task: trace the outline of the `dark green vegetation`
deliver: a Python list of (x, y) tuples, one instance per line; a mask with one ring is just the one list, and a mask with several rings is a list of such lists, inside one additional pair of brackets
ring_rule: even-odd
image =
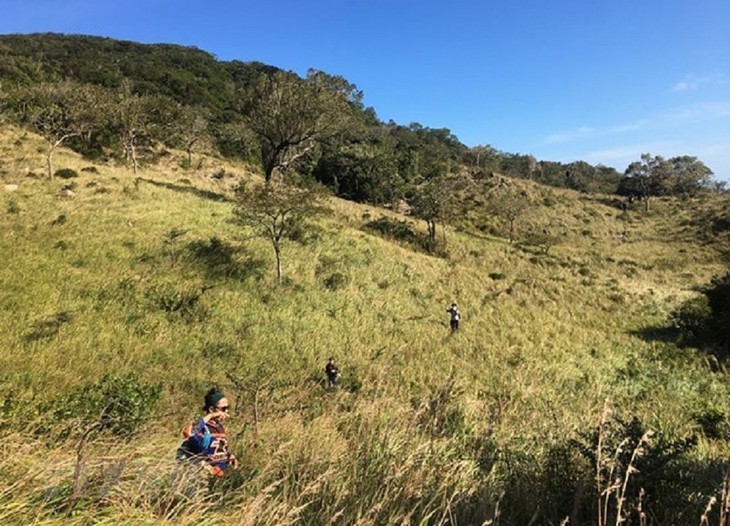
[[(448, 174), (467, 172), (477, 180), (496, 173), (585, 192), (618, 193), (646, 200), (659, 195), (690, 195), (713, 184), (710, 171), (698, 159), (686, 156), (666, 160), (647, 155), (644, 164), (632, 163), (624, 176), (613, 169), (579, 161), (568, 164), (537, 160), (533, 156), (501, 152), (490, 146), (465, 147), (448, 129), (432, 129), (413, 123), (406, 126), (378, 120), (374, 109), (362, 106), (362, 93), (345, 79), (314, 70), (304, 79), (259, 62), (221, 61), (200, 49), (169, 45), (147, 45), (88, 36), (40, 35), (0, 35), (0, 79), (7, 94), (1, 101), (19, 121), (34, 125), (48, 140), (50, 148), (63, 141), (87, 155), (102, 157), (116, 150), (134, 166), (152, 154), (146, 149), (156, 140), (187, 151), (190, 165), (194, 151), (215, 151), (227, 157), (260, 160), (268, 181), (275, 169), (292, 169), (321, 181), (342, 198), (384, 205), (408, 197), (423, 183)], [(51, 118), (47, 112), (50, 103), (64, 107), (63, 126), (59, 127), (57, 110)], [(61, 98), (59, 90), (74, 94)]]
[[(152, 54), (150, 76), (175, 68), (160, 56), (189, 54), (199, 58), (189, 71), (226, 71), (227, 66), (196, 50), (71, 37), (3, 37), (3, 63), (23, 82), (2, 94), (6, 118), (0, 131), (0, 255), (0, 342), (0, 388), (4, 454), (0, 459), (0, 523), (5, 524), (480, 524), (700, 524), (719, 525), (721, 493), (730, 458), (730, 387), (727, 374), (727, 267), (730, 245), (729, 197), (700, 188), (674, 196), (670, 185), (651, 185), (649, 210), (610, 194), (589, 194), (477, 169), (490, 151), (465, 148), (447, 131), (378, 123), (372, 111), (358, 107), (358, 91), (343, 80), (314, 72), (305, 80), (260, 65), (240, 64), (231, 84), (246, 87), (170, 107), (175, 92), (133, 87), (140, 81), (126, 69), (118, 84), (61, 84), (60, 61), (37, 62), (43, 45), (51, 55), (93, 63), (91, 50), (72, 53), (71, 41)], [(195, 415), (210, 384), (222, 385), (235, 408), (228, 428), (242, 468), (213, 490), (173, 461), (181, 427)], [(307, 90), (330, 89), (323, 97), (291, 98), (304, 107), (349, 108), (345, 115), (331, 113), (324, 129), (309, 119), (293, 120), (279, 136), (268, 132), (269, 117), (246, 96), (274, 79), (284, 91), (309, 81)], [(291, 184), (292, 175), (315, 176), (332, 189), (370, 203), (397, 203), (388, 209), (344, 200)], [(324, 361), (334, 353), (343, 371), (342, 383), (335, 392), (322, 389)], [(648, 156), (637, 172), (653, 181), (668, 173), (663, 160)], [(464, 316), (460, 332), (450, 336), (445, 308), (456, 299)], [(25, 39), (21, 58), (11, 60), (6, 39)], [(117, 57), (121, 68), (144, 68), (138, 59)], [(75, 97), (98, 101), (91, 116)], [(50, 150), (57, 168), (44, 177)], [(166, 126), (185, 121), (187, 135)], [(267, 157), (275, 167), (265, 185)]]

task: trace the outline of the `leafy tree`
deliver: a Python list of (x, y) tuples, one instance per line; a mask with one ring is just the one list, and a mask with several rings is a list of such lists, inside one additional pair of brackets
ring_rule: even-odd
[(689, 156), (678, 156), (670, 159), (674, 177), (672, 188), (673, 193), (677, 194), (694, 195), (703, 189), (710, 188), (712, 183), (712, 178), (713, 172), (701, 161), (697, 157)]
[(356, 102), (360, 96), (354, 87), (343, 80), (311, 69), (305, 80), (292, 73), (279, 71), (271, 75), (260, 75), (250, 88), (244, 90), (240, 108), (247, 125), (258, 137), (266, 185), (270, 184), (274, 171), (278, 169), (284, 169), (294, 161), (311, 152), (317, 144), (342, 132), (350, 124), (352, 113), (352, 101)]
[(211, 138), (209, 126), (209, 122), (211, 115), (210, 111), (203, 107), (199, 106), (186, 106), (177, 104), (173, 112), (169, 124), (173, 142), (180, 145), (184, 149), (187, 154), (187, 162), (188, 166), (192, 166), (192, 157), (194, 148), (209, 142)]
[(619, 194), (639, 198), (644, 202), (645, 212), (649, 211), (651, 198), (656, 196), (665, 195), (671, 186), (673, 171), (672, 164), (660, 156), (652, 156), (647, 153), (641, 155), (641, 161), (637, 161), (630, 164), (625, 171), (625, 177), (619, 185)]
[(377, 204), (394, 203), (403, 197), (406, 183), (399, 170), (398, 157), (395, 147), (395, 140), (380, 127), (365, 131), (360, 131), (358, 136), (354, 136), (342, 141), (330, 141), (321, 148), (321, 153), (311, 175), (331, 189), (339, 196), (352, 200)]
[(307, 226), (310, 219), (324, 212), (323, 193), (315, 187), (304, 187), (288, 184), (282, 181), (254, 187), (242, 185), (237, 192), (237, 205), (234, 210), (234, 216), (240, 225), (252, 227), (257, 235), (266, 239), (270, 242), (275, 253), (277, 280), (281, 284), (283, 277), (282, 246), (285, 240), (301, 239), (303, 231)]
[(29, 88), (19, 88), (13, 93), (12, 102), (18, 122), (31, 128), (44, 138), (47, 144), (46, 155), (46, 168), (49, 179), (53, 180), (53, 154), (59, 146), (73, 138), (87, 136), (100, 126), (100, 114), (98, 109), (101, 104), (102, 97), (99, 90), (87, 85), (79, 85), (72, 82), (65, 81), (57, 84), (42, 84)]
[(499, 151), (489, 145), (479, 145), (469, 149), (465, 154), (464, 160), (472, 169), (475, 174), (484, 176), (491, 174), (499, 170), (500, 156)]
[(519, 220), (532, 205), (529, 195), (525, 191), (512, 186), (501, 185), (496, 187), (490, 195), (487, 201), (487, 207), (488, 211), (506, 224), (509, 242), (512, 244), (516, 238), (516, 226)]
[(125, 160), (133, 167), (133, 171), (136, 175), (139, 168), (140, 150), (152, 143), (158, 123), (155, 118), (161, 111), (160, 100), (147, 96), (139, 95), (133, 92), (131, 82), (124, 82), (122, 86), (117, 93), (117, 99), (111, 108), (110, 115), (111, 123), (122, 143)]
[(465, 187), (466, 182), (458, 177), (445, 175), (427, 180), (413, 188), (408, 200), (413, 215), (426, 222), (428, 235), (428, 247), (432, 250), (437, 247), (436, 231), (438, 222), (442, 224), (444, 243), (446, 239), (446, 228), (447, 218), (456, 212), (457, 206), (459, 201), (458, 192)]

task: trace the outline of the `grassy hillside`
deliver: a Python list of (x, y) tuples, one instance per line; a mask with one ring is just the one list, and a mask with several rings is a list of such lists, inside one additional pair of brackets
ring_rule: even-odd
[[(448, 258), (432, 257), (362, 228), (367, 221), (383, 216), (405, 219), (387, 211), (332, 199), (331, 212), (299, 243), (284, 247), (285, 285), (276, 287), (272, 247), (231, 221), (233, 189), (240, 179), (257, 178), (246, 168), (208, 157), (187, 172), (174, 152), (138, 175), (113, 165), (93, 165), (67, 150), (58, 155), (57, 165), (78, 170), (79, 178), (49, 181), (42, 177), (43, 145), (36, 137), (7, 127), (0, 133), (1, 182), (18, 190), (0, 190), (0, 312), (0, 392), (4, 397), (0, 495), (1, 524), (153, 524), (483, 524), (557, 524), (571, 514), (571, 524), (594, 524), (597, 498), (591, 491), (596, 468), (576, 444), (591, 445), (590, 433), (606, 418), (606, 443), (615, 449), (637, 429), (654, 431), (644, 456), (657, 462), (656, 471), (634, 476), (648, 491), (642, 506), (654, 524), (696, 524), (711, 496), (719, 496), (730, 453), (730, 387), (725, 369), (698, 350), (678, 347), (666, 337), (668, 313), (726, 267), (715, 244), (700, 243), (696, 220), (704, 208), (728, 206), (720, 201), (658, 201), (651, 214), (621, 211), (602, 198), (518, 182), (540, 202), (523, 223), (549, 226), (561, 236), (547, 254), (474, 230), (447, 229)], [(221, 385), (236, 404), (229, 430), (243, 467), (210, 494), (173, 462), (181, 427), (197, 414), (204, 392), (212, 384)], [(79, 439), (95, 420), (67, 410), (77, 390), (134, 372), (139, 385), (162, 388), (151, 418), (131, 439), (93, 432), (80, 450)], [(335, 393), (322, 389), (323, 369), (327, 357), (335, 354), (343, 370), (343, 383)], [(464, 315), (460, 332), (450, 336), (445, 308), (456, 299)], [(75, 197), (59, 197), (62, 185), (70, 185)], [(679, 442), (692, 436), (698, 442), (682, 449)], [(637, 426), (621, 428), (635, 416)]]

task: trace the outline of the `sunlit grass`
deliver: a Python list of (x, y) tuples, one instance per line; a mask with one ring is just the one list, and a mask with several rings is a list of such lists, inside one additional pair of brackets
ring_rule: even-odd
[[(99, 166), (99, 174), (81, 171), (91, 163), (61, 151), (56, 164), (78, 170), (80, 177), (66, 181), (27, 177), (28, 172), (42, 173), (42, 158), (30, 136), (11, 149), (20, 132), (3, 131), (4, 181), (18, 183), (18, 191), (0, 195), (0, 308), (4, 320), (0, 328), (0, 388), (3, 394), (33, 405), (51, 401), (111, 373), (137, 371), (145, 382), (162, 384), (164, 393), (154, 422), (132, 443), (92, 444), (87, 454), (90, 478), (123, 461), (124, 467), (102, 498), (91, 489), (71, 513), (50, 495), (71, 481), (75, 459), (73, 442), (24, 448), (22, 436), (10, 436), (1, 446), (29, 469), (21, 469), (4, 459), (0, 500), (0, 523), (216, 524), (380, 524), (457, 523), (494, 518), (504, 482), (520, 458), (538, 462), (549, 448), (595, 426), (608, 396), (619, 415), (634, 416), (673, 438), (699, 432), (692, 415), (730, 400), (727, 376), (715, 373), (701, 353), (642, 336), (642, 331), (661, 327), (672, 308), (725, 267), (712, 248), (669, 236), (674, 224), (672, 203), (658, 203), (649, 218), (633, 213), (630, 220), (598, 199), (553, 189), (559, 204), (534, 210), (529, 222), (560, 224), (564, 237), (545, 255), (515, 246), (498, 237), (447, 230), (449, 258), (433, 257), (362, 230), (365, 219), (393, 213), (332, 199), (332, 214), (321, 221), (306, 244), (287, 243), (284, 248), (284, 286), (276, 286), (272, 247), (231, 222), (231, 187), (209, 176), (221, 168), (217, 161), (198, 173), (186, 174), (171, 161), (141, 172), (139, 181), (122, 166)], [(238, 405), (229, 429), (244, 466), (229, 492), (175, 501), (173, 458), (180, 427), (196, 414), (202, 394), (212, 382), (222, 385)], [(231, 375), (250, 386), (267, 380), (272, 386), (261, 401), (259, 437), (252, 437), (252, 398), (229, 381)], [(326, 393), (319, 384), (325, 360), (335, 354), (344, 374), (339, 391)], [(224, 267), (216, 267), (198, 250), (216, 238), (233, 252)], [(702, 440), (693, 455), (706, 462), (728, 455), (728, 441)], [(450, 335), (445, 308), (456, 299), (464, 315), (460, 332)], [(164, 308), (177, 296), (197, 297), (189, 310)], [(77, 196), (65, 200), (56, 194), (70, 182)], [(227, 167), (228, 173), (247, 174), (242, 167)]]

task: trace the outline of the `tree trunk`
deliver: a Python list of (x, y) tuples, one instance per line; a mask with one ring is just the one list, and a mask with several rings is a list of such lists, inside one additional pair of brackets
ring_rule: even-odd
[(435, 243), (436, 239), (436, 225), (435, 221), (429, 219), (428, 221), (427, 219), (428, 236), (430, 241), (434, 243)]
[(281, 284), (283, 279), (283, 270), (281, 258), (281, 250), (280, 246), (278, 242), (274, 242), (274, 247), (276, 259), (277, 279), (278, 283)]
[(53, 145), (49, 145), (49, 148), (46, 157), (47, 172), (49, 179), (49, 180), (53, 181), (52, 158), (54, 147)]
[(258, 387), (254, 390), (253, 409), (253, 432), (255, 443), (258, 444), (259, 430), (259, 396), (260, 388)]

